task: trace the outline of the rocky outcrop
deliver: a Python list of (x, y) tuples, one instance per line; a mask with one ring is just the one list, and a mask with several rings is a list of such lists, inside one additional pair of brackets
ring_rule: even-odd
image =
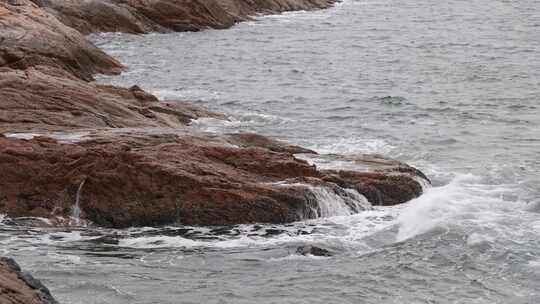
[(87, 1), (69, 0), (40, 0), (35, 2), (46, 8), (60, 19), (63, 23), (84, 33), (109, 32), (144, 33), (150, 32), (193, 31), (209, 28), (221, 29), (230, 27), (236, 23), (249, 19), (252, 15), (275, 13), (294, 10), (306, 10), (326, 8), (333, 4), (335, 0), (258, 0), (254, 1), (234, 0), (115, 0), (91, 0)]
[(22, 70), (17, 70), (9, 68), (0, 68), (0, 132), (22, 132), (35, 130), (46, 131), (53, 131), (86, 128), (159, 127), (174, 127), (186, 125), (193, 119), (205, 117), (225, 118), (222, 115), (210, 112), (184, 102), (174, 101), (161, 102), (154, 96), (145, 92), (136, 86), (127, 89), (84, 82), (65, 71), (40, 65)]
[[(227, 118), (183, 101), (163, 101), (137, 87), (121, 88), (88, 82), (95, 73), (118, 73), (123, 67), (90, 43), (72, 26), (86, 33), (98, 31), (123, 31), (130, 32), (199, 30), (207, 27), (225, 28), (254, 14), (299, 9), (323, 8), (331, 4), (331, 0), (262, 0), (250, 1), (228, 0), (99, 0), (77, 1), (35, 0), (8, 0), (0, 3), (0, 173), (0, 212), (11, 217), (43, 217), (55, 224), (71, 224), (87, 220), (101, 226), (116, 227), (159, 225), (174, 223), (193, 225), (222, 225), (258, 222), (283, 223), (329, 215), (320, 199), (338, 200), (342, 209), (357, 212), (367, 207), (360, 202), (362, 194), (374, 204), (391, 205), (406, 202), (422, 193), (421, 180), (428, 180), (419, 171), (401, 163), (378, 157), (360, 157), (350, 161), (360, 163), (362, 170), (321, 170), (295, 154), (314, 155), (313, 151), (255, 134), (208, 134), (188, 126), (191, 120), (202, 117)], [(70, 216), (80, 216), (74, 223)]]
[(57, 304), (57, 302), (51, 295), (48, 289), (39, 281), (27, 273), (22, 271), (18, 264), (13, 260), (8, 258), (0, 257), (0, 303), (5, 304)]
[[(115, 131), (106, 136), (102, 132), (76, 143), (61, 143), (50, 138), (36, 137), (30, 140), (0, 137), (0, 212), (13, 217), (32, 216), (52, 218), (69, 216), (78, 196), (83, 218), (99, 225), (117, 227), (156, 225), (175, 223), (194, 225), (221, 225), (258, 222), (283, 223), (321, 216), (319, 203), (311, 190), (314, 185), (339, 197), (351, 196), (342, 186), (368, 196), (375, 192), (383, 205), (402, 203), (421, 194), (422, 188), (413, 175), (402, 173), (398, 175), (378, 173), (339, 171), (322, 171), (287, 152), (276, 152), (247, 143), (242, 147), (231, 145), (230, 138), (188, 130), (181, 131), (177, 128), (168, 133), (161, 129), (159, 135), (149, 136), (146, 130), (122, 134)], [(361, 211), (351, 204), (351, 213)]]
[(313, 154), (317, 152), (297, 146), (293, 145), (288, 145), (276, 140), (260, 135), (252, 133), (237, 133), (235, 134), (228, 134), (228, 141), (232, 143), (241, 147), (258, 147), (267, 149), (274, 152), (281, 152), (293, 154), (299, 154), (304, 153)]
[(0, 2), (0, 67), (9, 67), (22, 70), (39, 65), (61, 69), (84, 80), (90, 80), (95, 73), (109, 74), (119, 73), (123, 68), (121, 64), (87, 41), (82, 34), (58, 21), (54, 16), (39, 8), (29, 0), (11, 0)]

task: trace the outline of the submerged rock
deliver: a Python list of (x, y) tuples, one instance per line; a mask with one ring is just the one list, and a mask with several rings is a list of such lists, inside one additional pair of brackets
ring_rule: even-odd
[(329, 257), (334, 255), (329, 251), (329, 250), (315, 246), (311, 245), (306, 245), (304, 246), (298, 247), (296, 253), (301, 255), (308, 256), (306, 255), (318, 256)]
[(56, 304), (58, 303), (52, 296), (48, 289), (38, 280), (28, 273), (22, 271), (18, 264), (13, 259), (2, 257), (0, 257), (0, 303), (7, 304)]

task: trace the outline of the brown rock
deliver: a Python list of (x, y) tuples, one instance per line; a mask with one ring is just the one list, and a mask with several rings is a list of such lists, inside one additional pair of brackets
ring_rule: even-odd
[(22, 272), (18, 264), (13, 260), (8, 258), (0, 257), (0, 303), (5, 304), (57, 304), (56, 300), (51, 295), (48, 289), (40, 282), (27, 273)]
[(332, 182), (344, 188), (351, 188), (356, 190), (367, 198), (373, 205), (388, 206), (395, 205), (406, 202), (419, 196), (422, 191), (422, 185), (408, 174), (399, 174), (372, 172), (338, 171), (326, 170), (324, 181)]
[(137, 33), (160, 32), (167, 32), (171, 30), (159, 25), (128, 5), (116, 3), (114, 1), (94, 0), (87, 1), (71, 0), (49, 0), (40, 2), (40, 6), (45, 7), (65, 24), (85, 34), (100, 32), (116, 32)]
[(40, 3), (54, 13), (65, 24), (84, 33), (107, 32), (145, 33), (153, 31), (161, 32), (176, 31), (196, 31), (207, 28), (213, 28), (220, 29), (227, 28), (256, 14), (261, 13), (267, 14), (293, 10), (306, 10), (330, 7), (335, 1), (333, 0), (260, 0), (254, 1), (232, 0), (94, 0), (87, 1), (68, 0), (47, 0)]
[(0, 138), (0, 206), (0, 211), (13, 217), (24, 216), (54, 217), (70, 215), (79, 186), (85, 181), (80, 193), (80, 206), (83, 211), (83, 217), (99, 225), (118, 227), (179, 223), (193, 225), (219, 225), (258, 222), (283, 223), (316, 217), (318, 205), (307, 185), (324, 187), (337, 194), (344, 193), (341, 187), (355, 189), (362, 193), (380, 193), (383, 205), (396, 204), (420, 195), (422, 188), (411, 175), (389, 176), (382, 173), (332, 172), (319, 171), (304, 161), (296, 159), (289, 153), (277, 153), (264, 148), (237, 148), (224, 146), (223, 139), (209, 137), (199, 134), (197, 140), (191, 131), (189, 135), (177, 134), (173, 136), (160, 135), (148, 138), (130, 139), (131, 135), (124, 134), (72, 144), (62, 144), (48, 138), (38, 137), (31, 140)]
[(84, 82), (62, 70), (39, 66), (35, 66), (24, 71), (7, 68), (0, 68), (0, 132), (20, 132), (36, 130), (47, 131), (67, 130), (79, 128), (134, 127), (174, 127), (188, 124), (192, 119), (207, 116), (225, 119), (225, 117), (185, 103), (172, 101), (160, 103), (156, 97), (143, 91), (137, 87), (127, 89)]
[(24, 69), (40, 65), (62, 69), (82, 79), (91, 80), (93, 74), (99, 73), (108, 74), (119, 73), (122, 69), (121, 64), (97, 48), (89, 42), (77, 31), (66, 26), (49, 13), (37, 7), (33, 2), (25, 0), (0, 2), (0, 67), (5, 66), (17, 69)]
[(258, 0), (250, 2), (235, 0), (116, 0), (70, 1), (48, 0), (11, 0), (0, 3), (0, 133), (33, 132), (16, 136), (33, 138), (28, 140), (13, 138), (13, 133), (0, 138), (0, 212), (13, 217), (46, 217), (61, 225), (70, 221), (59, 221), (57, 216), (69, 218), (77, 201), (82, 211), (82, 220), (89, 220), (98, 225), (117, 227), (171, 224), (177, 222), (190, 225), (219, 225), (258, 222), (283, 223), (316, 217), (322, 212), (313, 188), (317, 187), (341, 198), (355, 212), (348, 189), (355, 189), (376, 204), (389, 205), (402, 203), (421, 194), (422, 188), (417, 179), (426, 177), (416, 169), (379, 157), (365, 157), (351, 160), (373, 168), (368, 170), (346, 171), (319, 170), (306, 161), (295, 158), (293, 154), (315, 152), (254, 134), (230, 134), (222, 136), (200, 132), (187, 126), (192, 119), (208, 116), (221, 119), (225, 117), (184, 102), (161, 101), (135, 85), (129, 89), (86, 83), (96, 73), (114, 73), (121, 69), (120, 64), (87, 42), (82, 35), (64, 24), (89, 32), (99, 30), (136, 32), (178, 30), (196, 30), (208, 27), (226, 28), (252, 14), (327, 7), (333, 0)]
[(290, 145), (280, 141), (276, 140), (260, 135), (252, 133), (238, 133), (234, 134), (228, 134), (229, 139), (228, 140), (229, 142), (242, 147), (258, 147), (265, 148), (272, 151), (277, 152), (283, 152), (293, 154), (300, 154), (305, 153), (312, 154), (316, 154), (316, 152), (312, 150), (293, 145)]

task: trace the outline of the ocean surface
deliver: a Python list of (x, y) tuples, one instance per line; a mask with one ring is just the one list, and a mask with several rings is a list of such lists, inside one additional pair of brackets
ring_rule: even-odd
[[(378, 207), (353, 215), (334, 216), (286, 225), (243, 225), (231, 227), (151, 227), (120, 230), (88, 228), (60, 229), (40, 229), (0, 224), (0, 255), (13, 257), (47, 285), (61, 303), (84, 304), (97, 303), (326, 303), (540, 303), (540, 0), (460, 0), (438, 1), (345, 0), (332, 9), (260, 17), (227, 30), (208, 30), (196, 33), (151, 34), (147, 35), (107, 34), (92, 36), (92, 40), (131, 69), (118, 77), (100, 77), (99, 82), (127, 86), (136, 84), (164, 99), (188, 100), (231, 116), (228, 122), (206, 119), (195, 120), (192, 126), (213, 132), (256, 132), (314, 149), (322, 154), (353, 155), (376, 152), (408, 163), (424, 171), (434, 182), (421, 197), (398, 207)], [(333, 251), (333, 257), (302, 256), (296, 253), (297, 246), (314, 245)], [(350, 168), (346, 161), (314, 160), (321, 167)], [(331, 197), (325, 203), (332, 209)]]

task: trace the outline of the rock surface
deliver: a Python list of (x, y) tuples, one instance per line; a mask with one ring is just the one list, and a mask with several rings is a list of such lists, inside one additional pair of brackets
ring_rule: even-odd
[(13, 260), (8, 258), (0, 257), (0, 304), (57, 304), (57, 302), (51, 295), (48, 289), (40, 282), (29, 274), (21, 271), (21, 269), (17, 263)]
[(295, 10), (310, 10), (330, 7), (336, 0), (258, 0), (254, 1), (234, 0), (93, 0), (86, 1), (72, 0), (38, 0), (37, 2), (54, 14), (65, 24), (78, 30), (83, 33), (110, 32), (145, 33), (151, 32), (186, 31), (197, 31), (208, 28), (224, 29), (233, 26), (235, 23), (249, 19), (252, 15), (276, 13)]
[[(188, 126), (191, 120), (202, 117), (227, 118), (182, 101), (163, 101), (137, 87), (121, 88), (88, 82), (95, 73), (118, 73), (123, 66), (90, 43), (74, 27), (86, 33), (98, 31), (125, 31), (130, 32), (199, 30), (207, 27), (225, 28), (254, 14), (328, 7), (332, 0), (261, 0), (251, 1), (229, 0), (99, 0), (77, 1), (37, 0), (9, 0), (0, 3), (0, 173), (0, 212), (13, 217), (43, 217), (55, 224), (73, 224), (85, 219), (102, 226), (117, 227), (156, 225), (179, 223), (191, 225), (223, 225), (258, 222), (283, 223), (327, 215), (321, 204), (321, 194), (338, 200), (352, 213), (366, 207), (357, 202), (360, 193), (377, 205), (392, 205), (405, 202), (422, 194), (421, 179), (428, 180), (419, 171), (406, 165), (382, 158), (361, 156), (353, 161), (367, 168), (360, 170), (321, 170), (294, 154), (314, 155), (314, 151), (287, 144), (256, 134), (208, 134)], [(69, 219), (79, 207), (81, 218)]]
[[(176, 223), (191, 225), (222, 225), (258, 222), (284, 223), (316, 217), (321, 214), (319, 203), (311, 190), (311, 186), (321, 187), (339, 197), (349, 196), (343, 187), (353, 189), (368, 197), (375, 192), (383, 205), (403, 203), (421, 194), (422, 188), (413, 175), (402, 173), (398, 175), (368, 172), (336, 171), (322, 171), (287, 152), (276, 152), (258, 146), (257, 140), (252, 147), (246, 142), (244, 147), (232, 146), (228, 139), (187, 129), (181, 132), (177, 129), (168, 134), (160, 129), (161, 134), (149, 136), (146, 130), (136, 133), (97, 133), (97, 138), (82, 139), (76, 143), (60, 143), (52, 138), (36, 137), (31, 140), (0, 137), (0, 181), (0, 212), (13, 217), (34, 216), (54, 219), (58, 216), (66, 217), (70, 215), (78, 195), (83, 218), (102, 226), (119, 227), (157, 225)], [(79, 187), (84, 180), (84, 185), (79, 192)]]
[(123, 68), (121, 64), (86, 40), (82, 34), (58, 21), (53, 15), (39, 8), (32, 2), (28, 0), (10, 0), (0, 2), (0, 66), (9, 67), (22, 70), (39, 65), (61, 69), (82, 79), (91, 80), (93, 74), (99, 73), (108, 74), (119, 73)]
[(24, 71), (0, 67), (0, 132), (21, 132), (35, 130), (47, 130), (52, 131), (85, 128), (155, 127), (174, 127), (186, 125), (193, 119), (201, 117), (209, 117), (224, 118), (224, 116), (181, 102), (175, 101), (161, 102), (154, 96), (145, 92), (136, 86), (128, 89), (94, 84), (85, 82), (62, 70), (38, 66), (28, 68)]

